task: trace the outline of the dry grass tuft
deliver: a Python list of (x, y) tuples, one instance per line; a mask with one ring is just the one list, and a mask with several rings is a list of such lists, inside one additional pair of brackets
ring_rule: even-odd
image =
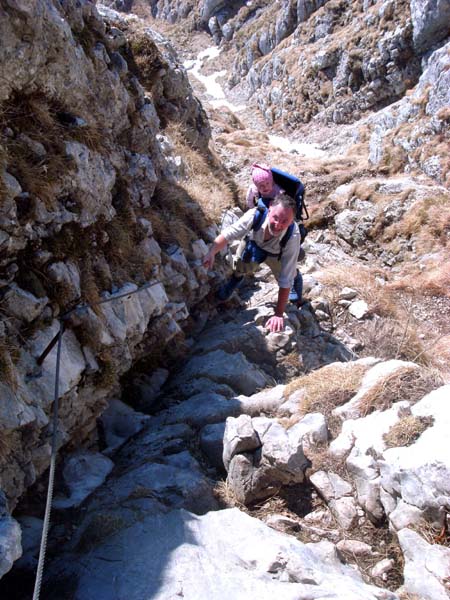
[(383, 149), (383, 155), (379, 167), (379, 172), (391, 175), (404, 172), (405, 167), (408, 163), (408, 156), (405, 150), (401, 146), (392, 144), (390, 145), (386, 144)]
[(3, 338), (0, 341), (0, 381), (11, 387), (13, 391), (17, 391), (18, 382), (16, 369), (14, 365), (14, 357), (17, 352), (17, 347)]
[(3, 461), (2, 462), (6, 459), (9, 454), (10, 450), (10, 448), (9, 444), (8, 444), (3, 432), (0, 432), (0, 461)]
[(212, 221), (218, 221), (224, 210), (236, 204), (239, 195), (231, 177), (223, 168), (223, 164), (213, 149), (209, 147), (195, 148), (189, 141), (178, 123), (171, 122), (165, 130), (174, 146), (174, 153), (182, 156), (186, 171), (186, 178), (181, 185), (174, 188), (173, 184), (167, 185), (164, 193), (168, 194), (175, 193), (177, 202), (181, 199), (191, 205), (190, 212), (190, 218), (197, 222), (197, 227), (205, 227)]
[(436, 544), (442, 545), (450, 548), (450, 533), (448, 525), (447, 517), (441, 529), (438, 529), (429, 522), (423, 519), (419, 522), (415, 524), (411, 524), (409, 527), (418, 533), (425, 541), (431, 545)]
[(213, 177), (200, 175), (195, 178), (193, 177), (184, 184), (186, 191), (198, 205), (203, 212), (208, 221), (219, 221), (223, 212), (235, 204), (233, 190), (229, 188), (218, 180)]
[(217, 501), (218, 501), (221, 508), (232, 508), (236, 507), (244, 511), (244, 512), (248, 512), (246, 506), (240, 503), (237, 499), (232, 489), (228, 485), (227, 480), (221, 480), (216, 483), (213, 489), (213, 494)]
[[(359, 298), (367, 302), (369, 309), (368, 316), (374, 317), (358, 323), (354, 333), (363, 344), (363, 351), (358, 354), (362, 356), (374, 356), (385, 359), (394, 358), (415, 361), (425, 365), (433, 364), (433, 356), (419, 336), (420, 324), (414, 315), (415, 305), (417, 298), (411, 293), (417, 290), (417, 280), (403, 278), (392, 283), (382, 283), (384, 271), (353, 265), (351, 269), (344, 266), (334, 266), (323, 271), (318, 279), (327, 286), (323, 296), (328, 297), (332, 306), (336, 305), (340, 290), (346, 286), (356, 289)], [(445, 286), (447, 265), (443, 266), (439, 281)], [(402, 290), (408, 291), (402, 295)], [(411, 280), (411, 287), (407, 286)], [(347, 314), (346, 319), (350, 318)]]
[(300, 403), (300, 411), (302, 415), (313, 412), (322, 412), (326, 404), (323, 399), (325, 395), (331, 395), (332, 399), (337, 401), (333, 408), (341, 404), (340, 399), (345, 397), (354, 395), (359, 387), (362, 379), (368, 367), (363, 365), (350, 365), (350, 363), (345, 363), (341, 365), (334, 365), (326, 366), (294, 380), (288, 384), (284, 393), (287, 398), (289, 396), (298, 389), (304, 390), (304, 395)]
[(410, 239), (414, 237), (416, 252), (424, 254), (431, 251), (436, 248), (440, 248), (448, 246), (448, 235), (450, 231), (450, 208), (449, 195), (445, 193), (436, 194), (435, 192), (415, 202), (411, 208), (405, 213), (401, 219), (385, 229), (383, 237), (385, 242), (402, 238)]
[(0, 430), (0, 463), (4, 463), (11, 452), (12, 449), (12, 445), (11, 441), (5, 431)]
[(118, 370), (116, 362), (110, 349), (106, 348), (102, 349), (101, 353), (97, 356), (100, 368), (100, 372), (96, 373), (96, 379), (95, 383), (98, 388), (112, 388), (118, 381)]
[[(333, 389), (339, 390), (350, 391), (354, 394), (358, 388), (365, 373), (369, 367), (364, 365), (357, 365), (350, 363), (341, 363), (337, 364), (329, 365), (301, 377), (295, 379), (287, 385), (284, 393), (285, 397), (289, 397), (293, 393), (298, 390), (305, 390), (305, 395), (302, 404), (305, 408), (316, 408), (323, 393)], [(314, 412), (310, 410), (306, 412)]]
[(394, 358), (404, 360), (409, 360), (424, 365), (430, 364), (431, 358), (422, 341), (418, 336), (415, 328), (405, 317), (398, 320), (391, 318), (384, 318), (375, 320), (367, 321), (358, 329), (358, 338), (363, 342), (364, 346), (361, 356), (375, 356), (386, 360)]
[(95, 313), (98, 309), (97, 305), (101, 300), (100, 291), (96, 283), (95, 277), (92, 264), (92, 259), (90, 255), (87, 255), (81, 265), (80, 273), (81, 295), (83, 301), (92, 305)]
[(413, 293), (419, 289), (424, 295), (450, 297), (450, 248), (440, 253), (439, 257), (426, 263), (426, 269), (422, 269), (417, 264), (407, 266), (409, 267), (405, 272), (404, 276), (398, 279), (390, 285), (392, 290), (406, 291), (409, 293)]
[[(2, 203), (6, 197), (6, 186), (3, 177), (3, 173), (6, 168), (7, 162), (7, 154), (6, 149), (0, 142), (0, 203)], [(1, 143), (1, 138), (0, 141)]]
[(68, 172), (70, 166), (70, 162), (64, 155), (64, 150), (60, 147), (53, 146), (44, 158), (39, 158), (31, 152), (26, 144), (21, 141), (12, 141), (8, 146), (8, 170), (19, 182), (23, 190), (41, 199), (48, 208), (52, 206), (52, 202), (56, 193), (57, 185), (62, 173)]
[(230, 190), (222, 190), (222, 196), (219, 195), (219, 184), (211, 175), (204, 177), (201, 173), (182, 185), (176, 186), (172, 183), (162, 181), (157, 185), (150, 209), (147, 215), (152, 223), (155, 238), (164, 245), (174, 243), (189, 251), (191, 242), (203, 236), (203, 231), (212, 223), (211, 218), (218, 219), (226, 205), (231, 206)]
[(359, 297), (367, 302), (370, 313), (375, 313), (381, 316), (391, 316), (395, 314), (397, 300), (391, 290), (377, 280), (377, 277), (383, 276), (383, 271), (376, 269), (359, 265), (352, 265), (351, 270), (345, 265), (332, 265), (320, 273), (320, 281), (326, 285), (332, 300), (336, 298), (341, 289), (347, 286), (352, 288), (357, 292)]
[(342, 457), (338, 458), (333, 456), (329, 453), (329, 449), (327, 445), (305, 447), (305, 455), (312, 463), (310, 474), (320, 471), (332, 472), (337, 474), (345, 480), (347, 481), (351, 481), (351, 477), (348, 472), (346, 464), (346, 457)]
[(150, 91), (157, 80), (159, 71), (167, 65), (153, 40), (145, 32), (135, 31), (129, 36), (129, 42), (125, 56), (130, 70), (139, 80), (142, 85), (149, 91)]
[(184, 250), (189, 249), (190, 243), (199, 237), (202, 229), (200, 225), (202, 216), (197, 206), (192, 202), (190, 198), (182, 187), (174, 187), (173, 185), (160, 183), (155, 191), (151, 207), (147, 215), (151, 220), (154, 236), (160, 244), (167, 245), (173, 243), (181, 246)]
[(393, 425), (387, 433), (382, 436), (388, 448), (409, 446), (415, 442), (425, 430), (433, 424), (434, 419), (431, 417), (408, 415)]
[[(366, 556), (356, 556), (348, 554), (345, 557), (348, 562), (357, 565), (358, 569), (362, 575), (365, 582), (374, 585), (396, 591), (403, 581), (404, 557), (395, 534), (389, 531), (387, 527), (381, 527), (365, 519), (364, 525), (355, 527), (351, 532), (345, 532), (342, 537), (346, 537), (350, 534), (351, 539), (356, 539), (372, 546), (372, 553)], [(387, 579), (381, 579), (373, 578), (371, 574), (371, 570), (380, 560), (385, 558), (392, 559), (394, 566), (387, 574)]]
[[(0, 134), (0, 143), (3, 149), (0, 157), (0, 161), (19, 182), (25, 192), (42, 199), (48, 207), (52, 206), (58, 184), (63, 174), (70, 170), (71, 162), (66, 155), (64, 141), (71, 140), (86, 144), (89, 148), (97, 150), (104, 146), (106, 141), (103, 133), (90, 123), (89, 115), (80, 115), (86, 122), (86, 126), (73, 126), (73, 116), (57, 98), (49, 98), (40, 92), (28, 95), (15, 95), (0, 105), (0, 132), (9, 131), (9, 135)], [(37, 149), (36, 143), (40, 144), (40, 150)]]
[(351, 363), (344, 363), (326, 366), (309, 374), (295, 379), (288, 384), (284, 393), (287, 398), (297, 390), (302, 390), (302, 396), (299, 402), (299, 418), (309, 413), (318, 412), (322, 413), (326, 418), (332, 437), (337, 435), (341, 427), (341, 421), (333, 417), (332, 413), (335, 408), (344, 404), (353, 397), (360, 386), (363, 377), (369, 366), (355, 365)]
[(359, 404), (359, 408), (362, 416), (366, 416), (376, 410), (385, 410), (391, 407), (395, 403), (402, 400), (407, 400), (413, 404), (420, 400), (428, 393), (444, 384), (444, 382), (440, 374), (436, 370), (422, 368), (412, 370), (405, 367), (387, 377), (377, 385), (373, 386), (364, 396)]

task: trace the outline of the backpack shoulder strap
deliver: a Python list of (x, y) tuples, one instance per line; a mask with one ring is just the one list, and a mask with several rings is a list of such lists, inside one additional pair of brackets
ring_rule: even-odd
[(280, 248), (282, 252), (289, 240), (292, 236), (294, 228), (294, 223), (290, 223), (292, 224), (289, 226), (280, 242)]
[(252, 230), (256, 232), (260, 229), (266, 217), (268, 210), (265, 206), (258, 203), (253, 219)]
[(291, 224), (288, 228), (280, 241), (280, 250), (277, 258), (280, 260), (284, 249), (287, 244), (293, 233), (295, 223), (291, 223)]

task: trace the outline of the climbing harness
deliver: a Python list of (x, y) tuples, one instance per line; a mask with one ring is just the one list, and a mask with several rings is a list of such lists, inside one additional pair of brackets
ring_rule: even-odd
[(42, 353), (37, 360), (38, 365), (42, 365), (45, 359), (57, 343), (57, 350), (55, 376), (54, 399), (52, 422), (52, 437), (48, 487), (44, 519), (43, 524), (38, 563), (33, 596), (33, 600), (39, 600), (45, 559), (53, 496), (54, 479), (56, 463), (57, 449), (57, 433), (59, 402), (59, 380), (61, 356), (62, 337), (65, 330), (65, 323), (71, 314), (78, 312), (83, 312), (92, 307), (128, 297), (163, 282), (159, 281), (150, 282), (134, 290), (110, 296), (92, 304), (88, 303), (79, 304), (59, 317), (59, 328), (58, 332)]

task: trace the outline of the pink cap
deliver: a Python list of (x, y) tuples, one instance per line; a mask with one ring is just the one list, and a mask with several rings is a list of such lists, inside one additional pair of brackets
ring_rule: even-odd
[(273, 185), (273, 178), (270, 166), (263, 164), (252, 164), (252, 179), (255, 185), (257, 186), (261, 184), (267, 183), (268, 184)]

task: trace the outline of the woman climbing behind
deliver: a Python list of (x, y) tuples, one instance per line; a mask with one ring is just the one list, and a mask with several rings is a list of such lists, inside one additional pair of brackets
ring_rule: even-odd
[(248, 208), (254, 208), (260, 198), (264, 199), (272, 200), (283, 191), (274, 181), (271, 169), (269, 165), (256, 163), (252, 165), (252, 182), (249, 187), (247, 192), (246, 201)]

